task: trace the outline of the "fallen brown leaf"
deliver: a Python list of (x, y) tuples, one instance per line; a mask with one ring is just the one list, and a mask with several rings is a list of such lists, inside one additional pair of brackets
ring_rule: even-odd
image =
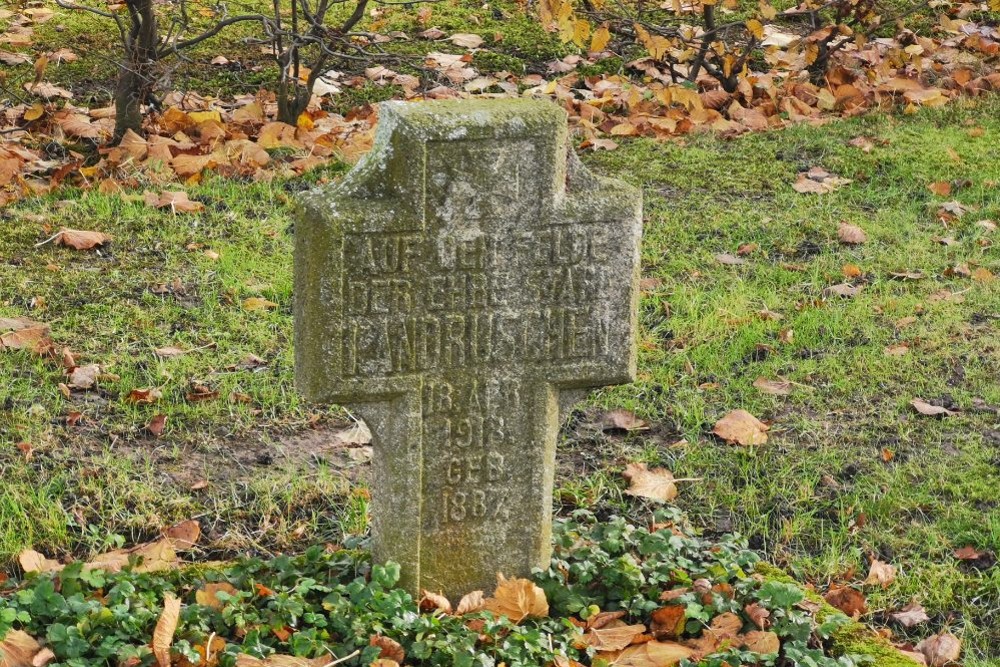
[(867, 603), (863, 594), (859, 591), (853, 588), (845, 586), (832, 588), (823, 596), (827, 603), (843, 612), (847, 615), (856, 618), (867, 613)]
[(871, 561), (869, 573), (864, 583), (870, 585), (879, 585), (885, 589), (895, 580), (897, 572), (896, 567), (884, 562), (875, 559)]
[(484, 609), (494, 614), (508, 617), (511, 621), (518, 623), (528, 617), (544, 617), (548, 615), (549, 607), (544, 591), (528, 579), (517, 578), (507, 579), (502, 574), (498, 574), (498, 584), (493, 596), (485, 600)]
[(792, 382), (785, 380), (772, 380), (762, 377), (758, 377), (751, 385), (763, 393), (773, 395), (790, 395), (792, 388)]
[(18, 554), (18, 562), (25, 573), (43, 573), (56, 572), (62, 570), (64, 565), (58, 561), (49, 559), (40, 553), (31, 549), (27, 549)]
[(766, 655), (777, 654), (781, 648), (781, 641), (775, 632), (755, 630), (742, 635), (743, 645), (747, 650), (759, 655)]
[(617, 667), (672, 667), (679, 664), (681, 660), (689, 658), (694, 654), (694, 650), (674, 642), (664, 642), (655, 640), (628, 647), (619, 653), (613, 652), (598, 655), (597, 656), (611, 658), (607, 665)]
[(10, 630), (0, 643), (0, 667), (43, 667), (55, 657), (49, 649), (44, 649), (38, 641), (22, 630)]
[(221, 610), (225, 607), (227, 603), (218, 597), (218, 593), (224, 593), (231, 596), (235, 596), (238, 592), (236, 588), (231, 584), (227, 582), (220, 582), (216, 583), (208, 583), (195, 592), (195, 599), (198, 604), (217, 610)]
[(686, 618), (686, 607), (682, 605), (669, 605), (653, 611), (651, 615), (650, 632), (658, 639), (677, 639), (683, 634)]
[(89, 365), (76, 367), (70, 372), (68, 386), (72, 388), (85, 390), (93, 387), (96, 383), (101, 373), (101, 367), (95, 363)]
[(178, 551), (189, 551), (195, 547), (201, 536), (201, 532), (200, 523), (196, 520), (190, 519), (168, 527), (162, 532), (163, 538), (169, 540), (173, 548)]
[(55, 245), (60, 245), (72, 248), (78, 250), (87, 250), (102, 246), (111, 241), (112, 237), (102, 232), (77, 230), (62, 228), (53, 239)]
[(745, 410), (738, 409), (730, 412), (717, 422), (713, 429), (713, 433), (727, 442), (748, 446), (762, 445), (768, 441), (767, 432), (770, 427), (762, 422)]
[(901, 625), (908, 628), (914, 627), (930, 620), (923, 607), (918, 603), (914, 601), (904, 607), (899, 611), (890, 614), (890, 618)]
[(450, 614), (453, 610), (450, 602), (445, 596), (424, 590), (418, 604), (421, 611), (427, 612), (438, 611), (445, 614)]
[(648, 469), (646, 463), (631, 463), (626, 466), (623, 476), (631, 483), (626, 493), (633, 496), (666, 502), (673, 500), (677, 495), (677, 490), (673, 474), (669, 470), (662, 468)]
[(158, 414), (153, 416), (145, 428), (153, 435), (157, 437), (163, 434), (167, 417), (167, 415), (163, 414)]
[(944, 667), (960, 659), (961, 653), (961, 641), (949, 632), (934, 635), (920, 642), (916, 647), (918, 651), (922, 652), (927, 660), (929, 667)]
[(147, 205), (157, 208), (169, 208), (174, 213), (188, 213), (199, 212), (205, 208), (204, 204), (200, 202), (190, 200), (186, 191), (166, 191), (158, 195), (154, 193), (150, 192), (145, 193), (144, 200)]
[(921, 399), (917, 398), (911, 401), (911, 405), (921, 414), (927, 416), (934, 416), (936, 417), (951, 416), (957, 413), (943, 407), (933, 405)]
[(370, 637), (369, 645), (380, 649), (378, 659), (390, 660), (401, 664), (405, 659), (405, 652), (402, 646), (396, 641), (388, 637), (381, 635), (374, 635)]
[(480, 611), (484, 608), (485, 602), (483, 591), (473, 591), (463, 596), (460, 600), (456, 608), (454, 613), (459, 616)]
[(181, 603), (173, 594), (168, 592), (164, 596), (163, 610), (154, 630), (152, 641), (152, 650), (159, 667), (170, 667), (171, 663), (170, 651), (173, 641), (174, 634), (178, 625)]
[(590, 647), (599, 651), (619, 651), (632, 644), (634, 639), (645, 632), (646, 628), (643, 624), (625, 625), (590, 630), (584, 637)]
[(25, 350), (38, 354), (44, 354), (52, 348), (49, 326), (23, 318), (0, 318), (0, 331), (8, 330), (0, 335), (0, 350)]
[(856, 245), (865, 243), (867, 239), (865, 232), (858, 226), (844, 222), (840, 222), (838, 229), (838, 237), (843, 244)]
[(843, 283), (827, 287), (823, 291), (823, 297), (838, 296), (848, 298), (853, 298), (862, 291), (863, 287), (861, 286), (855, 286), (845, 283)]
[(956, 559), (969, 561), (978, 560), (985, 554), (969, 544), (954, 551), (953, 554)]
[(601, 419), (601, 424), (604, 431), (624, 431), (628, 432), (648, 429), (648, 424), (644, 420), (637, 418), (633, 412), (623, 409), (617, 409), (605, 413)]
[(743, 610), (755, 625), (762, 630), (766, 629), (770, 623), (769, 618), (771, 612), (757, 602), (746, 605)]

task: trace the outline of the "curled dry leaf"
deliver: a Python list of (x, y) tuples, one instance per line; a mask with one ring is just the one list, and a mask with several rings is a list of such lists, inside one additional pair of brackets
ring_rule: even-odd
[(955, 414), (955, 412), (943, 407), (930, 404), (922, 399), (916, 398), (911, 401), (911, 404), (921, 415), (938, 417), (951, 416)]
[(838, 237), (842, 243), (850, 245), (856, 245), (865, 243), (867, 239), (865, 232), (858, 226), (844, 222), (840, 222), (838, 228)]
[(0, 667), (42, 667), (55, 657), (48, 649), (43, 649), (41, 645), (37, 640), (21, 630), (10, 630), (0, 643)]
[(162, 348), (158, 348), (153, 351), (155, 355), (161, 358), (174, 358), (183, 355), (187, 351), (175, 346), (167, 346)]
[(463, 596), (455, 610), (455, 614), (460, 616), (480, 611), (484, 608), (485, 600), (483, 591), (473, 591)]
[(485, 600), (484, 608), (491, 613), (505, 616), (517, 623), (528, 617), (547, 617), (549, 609), (548, 604), (544, 591), (528, 579), (517, 578), (507, 579), (502, 574), (498, 574), (498, 584), (493, 596)]
[(163, 610), (154, 630), (152, 642), (152, 650), (159, 667), (171, 667), (170, 651), (173, 641), (174, 634), (178, 625), (181, 603), (173, 594), (168, 592), (164, 597)]
[(766, 629), (770, 623), (769, 618), (771, 612), (758, 603), (754, 602), (745, 606), (743, 610), (755, 625), (762, 630)]
[(926, 658), (929, 667), (944, 667), (958, 660), (961, 654), (961, 643), (959, 639), (950, 633), (946, 632), (928, 638), (920, 642), (916, 647)]
[(405, 652), (401, 644), (390, 638), (382, 635), (373, 635), (369, 641), (369, 645), (380, 648), (379, 659), (390, 660), (401, 664), (405, 659)]
[(727, 442), (748, 446), (764, 445), (768, 440), (767, 433), (769, 427), (745, 410), (739, 409), (730, 412), (716, 423), (713, 429), (713, 433)]
[(890, 564), (875, 559), (871, 561), (869, 573), (867, 578), (864, 584), (871, 585), (879, 585), (886, 589), (896, 578), (897, 571), (896, 567)]
[(646, 463), (632, 463), (627, 465), (623, 475), (630, 483), (630, 487), (625, 492), (630, 495), (661, 501), (672, 501), (677, 495), (677, 490), (673, 475), (669, 470), (662, 468), (648, 469)]
[(218, 593), (224, 593), (231, 596), (235, 596), (238, 592), (236, 588), (231, 584), (227, 582), (220, 582), (216, 583), (208, 583), (195, 592), (195, 599), (198, 604), (217, 610), (221, 610), (225, 607), (227, 603), (218, 597)]
[(424, 590), (418, 604), (421, 611), (426, 612), (438, 611), (445, 614), (450, 614), (453, 610), (450, 602), (445, 596)]
[(924, 608), (918, 602), (914, 601), (904, 607), (899, 611), (890, 614), (890, 618), (904, 627), (909, 628), (917, 626), (930, 620)]
[(852, 587), (832, 587), (824, 596), (827, 603), (843, 612), (847, 615), (856, 618), (867, 612), (867, 603), (863, 594)]
[(78, 250), (87, 250), (100, 247), (112, 240), (112, 237), (102, 232), (77, 230), (63, 228), (56, 235), (53, 240), (55, 245), (60, 245), (72, 248)]

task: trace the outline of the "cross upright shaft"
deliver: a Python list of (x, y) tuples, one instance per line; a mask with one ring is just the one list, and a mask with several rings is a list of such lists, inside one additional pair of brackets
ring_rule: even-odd
[(571, 403), (583, 388), (631, 381), (634, 376), (638, 257), (642, 199), (635, 188), (588, 174), (567, 148), (566, 114), (554, 104), (533, 99), (383, 104), (374, 148), (339, 184), (304, 195), (296, 235), (295, 336), (297, 385), (307, 399), (348, 404), (366, 420), (373, 434), (372, 532), (375, 559), (400, 562), (404, 585), (415, 593), (424, 588), (455, 598), (472, 590), (493, 588), (498, 572), (519, 577), (547, 564), (550, 555), (552, 486), (560, 406)]

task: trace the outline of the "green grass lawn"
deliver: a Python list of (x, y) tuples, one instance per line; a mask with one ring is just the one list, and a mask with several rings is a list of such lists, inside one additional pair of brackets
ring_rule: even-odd
[[(977, 220), (1000, 222), (1000, 99), (908, 116), (881, 115), (724, 141), (705, 134), (669, 144), (638, 140), (585, 158), (593, 169), (640, 184), (645, 192), (644, 289), (639, 382), (594, 395), (564, 430), (557, 482), (562, 510), (584, 505), (606, 513), (625, 511), (620, 473), (626, 461), (641, 460), (664, 465), (686, 479), (677, 503), (707, 532), (740, 531), (769, 559), (817, 585), (865, 578), (869, 556), (898, 565), (898, 582), (870, 597), (874, 625), (915, 596), (933, 618), (912, 637), (947, 628), (963, 636), (970, 666), (1000, 664), (1000, 569), (990, 555), (968, 564), (952, 556), (962, 546), (1000, 554), (1000, 281), (952, 272), (959, 264), (1000, 275), (1000, 232), (988, 232)], [(56, 345), (70, 347), (78, 363), (99, 363), (105, 372), (96, 389), (64, 396), (58, 385), (66, 380), (56, 362), (0, 351), (0, 559), (6, 561), (28, 545), (55, 555), (102, 551), (118, 537), (142, 540), (173, 521), (197, 516), (206, 528), (208, 555), (294, 551), (364, 529), (365, 493), (357, 490), (358, 466), (339, 460), (331, 440), (345, 415), (300, 402), (291, 386), (291, 199), (303, 182), (242, 183), (212, 178), (188, 192), (207, 206), (203, 213), (175, 216), (146, 207), (139, 192), (124, 196), (67, 190), (49, 198), (21, 202), (0, 213), (0, 317), (29, 317), (50, 324)], [(725, 444), (710, 435), (715, 420), (738, 407), (772, 423), (769, 443), (753, 450)], [(81, 252), (39, 243), (60, 227), (105, 231), (115, 238), (107, 251)], [(798, 172), (819, 166), (854, 182), (827, 196), (799, 194), (790, 187)], [(635, 410), (652, 428), (626, 435), (606, 434), (592, 424), (598, 411), (614, 406)], [(863, 227), (869, 240), (858, 247), (839, 243), (836, 227), (841, 220)], [(765, 396), (751, 385), (759, 377), (792, 381), (790, 396)], [(918, 397), (957, 411), (944, 419), (920, 416), (909, 404)], [(150, 406), (127, 402), (129, 391), (157, 387), (163, 398)], [(723, 265), (714, 256), (756, 243), (741, 266)], [(936, 211), (953, 198), (970, 211), (943, 225)], [(864, 288), (855, 298), (824, 296), (824, 288), (846, 282)], [(933, 181), (958, 181), (961, 186), (951, 197), (937, 197), (926, 188)], [(219, 392), (214, 400), (187, 400), (193, 383)], [(156, 413), (168, 416), (162, 437), (154, 437), (145, 426)], [(869, 154), (847, 144), (858, 135), (879, 138)], [(180, 357), (162, 359), (154, 351), (169, 345), (188, 350)], [(251, 311), (243, 303), (261, 296), (277, 306)], [(844, 278), (846, 264), (858, 266), (861, 276)], [(310, 179), (342, 173), (336, 165)], [(31, 443), (30, 459), (16, 444)], [(919, 280), (892, 276), (918, 272)]]

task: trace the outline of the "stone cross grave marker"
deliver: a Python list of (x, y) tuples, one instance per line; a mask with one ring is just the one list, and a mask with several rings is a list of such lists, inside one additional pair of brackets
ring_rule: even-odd
[(634, 377), (641, 196), (633, 187), (589, 174), (568, 150), (566, 113), (549, 101), (516, 99), (382, 104), (374, 148), (341, 182), (303, 195), (295, 235), (295, 353), (297, 387), (310, 400), (344, 404), (364, 418), (373, 434), (372, 530), (374, 558), (401, 564), (402, 584), (415, 593), (424, 588), (454, 598), (473, 590), (493, 590), (498, 573), (518, 577), (549, 563), (556, 438), (562, 409), (581, 399), (583, 388), (628, 382)]

